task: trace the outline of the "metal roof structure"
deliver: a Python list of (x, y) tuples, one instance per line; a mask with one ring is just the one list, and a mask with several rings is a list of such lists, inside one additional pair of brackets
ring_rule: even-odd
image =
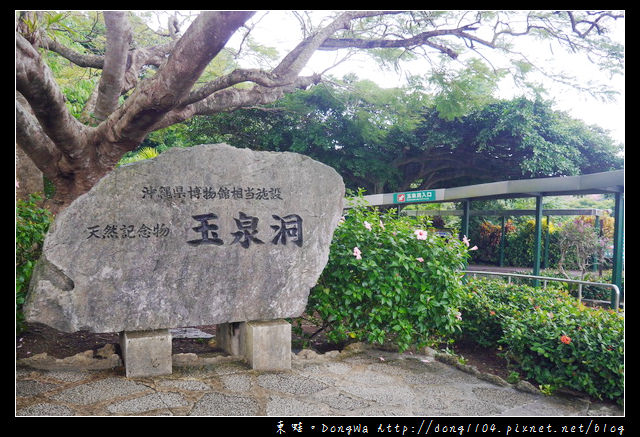
[[(547, 196), (613, 193), (620, 193), (624, 191), (624, 170), (605, 172), (583, 175), (503, 181), (450, 188), (418, 191), (429, 195), (411, 203), (440, 202), (449, 202), (467, 200), (477, 200)], [(377, 194), (364, 196), (371, 206), (395, 205), (406, 203), (397, 201), (399, 197), (410, 192), (394, 193)]]
[[(606, 213), (611, 213), (611, 210), (595, 209), (588, 209), (581, 208), (577, 209), (542, 209), (542, 216), (573, 216), (577, 215), (582, 216), (602, 216)], [(519, 209), (515, 210), (473, 210), (469, 211), (470, 216), (493, 216), (504, 217), (527, 216), (532, 216), (536, 214), (536, 210), (530, 209)], [(407, 210), (402, 210), (401, 214), (409, 216), (464, 216), (464, 210), (457, 209), (435, 210)]]

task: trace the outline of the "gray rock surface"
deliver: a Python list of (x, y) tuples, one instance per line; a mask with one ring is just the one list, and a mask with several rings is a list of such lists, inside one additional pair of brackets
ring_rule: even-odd
[(27, 321), (44, 323), (61, 331), (119, 332), (207, 325), (238, 321), (267, 320), (299, 316), (305, 309), (310, 288), (314, 286), (327, 261), (331, 238), (342, 212), (344, 185), (342, 179), (332, 168), (299, 154), (252, 151), (220, 144), (171, 149), (154, 159), (120, 167), (98, 181), (91, 191), (80, 197), (58, 215), (45, 240), (42, 257), (35, 268), (24, 311)]

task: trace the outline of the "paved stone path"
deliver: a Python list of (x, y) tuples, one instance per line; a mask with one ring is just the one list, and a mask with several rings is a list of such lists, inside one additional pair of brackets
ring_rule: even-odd
[(144, 378), (126, 378), (122, 366), (98, 370), (67, 369), (49, 364), (48, 368), (37, 369), (18, 365), (16, 372), (16, 416), (344, 416), (624, 416), (623, 410), (613, 404), (592, 402), (578, 397), (545, 396), (539, 393), (525, 391), (525, 386), (516, 387), (494, 377), (477, 373), (475, 369), (443, 362), (434, 355), (401, 354), (366, 348), (318, 355), (311, 351), (303, 351), (293, 357), (291, 371), (261, 372), (252, 370), (242, 360), (232, 357), (200, 357), (193, 354), (174, 355), (173, 373), (167, 376)]

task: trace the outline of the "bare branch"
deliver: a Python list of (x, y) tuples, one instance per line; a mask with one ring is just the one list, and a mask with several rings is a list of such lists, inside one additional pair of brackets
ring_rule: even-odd
[(85, 54), (79, 53), (48, 37), (43, 40), (43, 46), (49, 50), (56, 53), (80, 67), (102, 69), (104, 64), (104, 56), (91, 54)]
[(165, 61), (168, 55), (175, 46), (178, 40), (176, 40), (163, 44), (151, 47), (141, 48), (130, 51), (127, 60), (127, 69), (125, 75), (125, 80), (122, 92), (122, 94), (134, 88), (138, 82), (140, 73), (143, 67), (150, 65), (158, 67)]
[(399, 39), (370, 39), (350, 38), (328, 39), (319, 47), (319, 50), (332, 50), (344, 48), (356, 48), (360, 49), (383, 48), (408, 48), (423, 45), (427, 45), (438, 50), (456, 60), (458, 54), (449, 48), (430, 40), (432, 38), (452, 35), (457, 37), (477, 40), (485, 45), (491, 45), (490, 42), (481, 40), (478, 38), (465, 32), (459, 28), (455, 29), (443, 29), (424, 32), (409, 38)]
[(350, 21), (357, 16), (365, 16), (379, 13), (359, 13), (343, 13), (329, 25), (303, 40), (300, 44), (289, 53), (271, 73), (255, 69), (239, 69), (206, 84), (194, 91), (182, 102), (180, 106), (186, 106), (199, 101), (214, 93), (239, 83), (249, 81), (256, 83), (265, 88), (280, 88), (293, 84), (297, 79), (299, 74), (315, 51), (328, 37), (339, 29), (347, 27)]
[(347, 28), (353, 19), (371, 16), (380, 15), (380, 12), (359, 12), (345, 12), (340, 15), (328, 25), (306, 38), (293, 49), (272, 72), (278, 76), (284, 78), (286, 77), (291, 78), (297, 76), (307, 63), (315, 51), (321, 47), (329, 37), (339, 30)]
[(91, 94), (87, 100), (79, 117), (79, 120), (86, 124), (92, 125), (98, 123), (94, 123), (93, 116), (98, 95), (98, 84), (92, 90)]
[(181, 106), (185, 106), (204, 99), (213, 93), (243, 82), (250, 81), (269, 88), (286, 85), (285, 81), (280, 81), (275, 75), (258, 69), (237, 69), (232, 72), (207, 83), (189, 94), (185, 100), (181, 102)]
[(167, 26), (171, 39), (177, 39), (180, 31), (180, 26), (177, 18), (175, 14), (175, 13), (168, 18)]
[[(596, 15), (595, 20), (576, 20), (573, 11), (566, 11), (566, 12), (570, 19), (573, 32), (577, 34), (580, 38), (584, 38), (591, 32), (595, 29), (598, 34), (602, 34), (603, 32), (601, 26), (599, 22), (606, 17), (615, 19), (624, 17), (624, 14), (616, 14), (604, 12), (594, 13), (596, 14), (588, 13), (590, 15)], [(588, 26), (586, 30), (581, 33), (578, 29), (579, 24), (587, 24)]]
[(243, 27), (246, 28), (246, 31), (242, 38), (237, 51), (235, 55), (236, 58), (239, 58), (244, 49), (245, 44), (254, 28), (269, 14), (269, 11), (266, 11), (261, 17), (254, 21), (254, 22), (251, 27), (250, 27), (245, 24)]
[(265, 105), (273, 102), (281, 98), (284, 94), (289, 93), (297, 89), (303, 89), (318, 83), (322, 80), (318, 74), (313, 76), (303, 77), (297, 78), (293, 83), (288, 85), (275, 87), (264, 87), (256, 85), (250, 89), (244, 89), (230, 88), (222, 89), (203, 100), (195, 102), (192, 104), (179, 107), (169, 113), (152, 128), (152, 130), (158, 130), (186, 120), (196, 115), (204, 115), (232, 111), (236, 109), (249, 107), (257, 105)]
[(124, 85), (127, 55), (131, 38), (131, 30), (124, 12), (104, 11), (104, 17), (106, 26), (107, 46), (105, 57), (103, 70), (100, 81), (94, 115), (97, 120), (101, 121), (107, 118), (107, 116), (115, 110)]
[[(161, 44), (156, 46), (139, 48), (129, 51), (127, 61), (128, 68), (127, 75), (137, 75), (141, 67), (147, 65), (152, 65), (159, 66), (175, 45), (176, 41), (172, 41), (165, 44)], [(86, 54), (77, 52), (47, 37), (44, 41), (44, 47), (54, 52), (80, 67), (100, 69), (104, 68), (104, 56), (100, 55)], [(135, 83), (127, 78), (127, 83), (132, 84)], [(129, 85), (130, 89), (136, 85)]]
[(306, 88), (321, 81), (320, 75), (313, 75), (315, 76), (299, 77), (291, 84), (283, 86), (267, 88), (257, 85), (248, 90), (232, 89), (227, 89), (214, 94), (205, 100), (195, 105), (195, 110), (194, 114), (210, 114), (220, 112), (228, 112), (243, 107), (255, 105), (265, 105), (273, 102), (277, 100), (287, 93)]

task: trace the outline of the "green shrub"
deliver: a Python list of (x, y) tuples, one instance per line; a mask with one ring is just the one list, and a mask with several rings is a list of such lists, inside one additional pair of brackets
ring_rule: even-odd
[[(533, 267), (533, 254), (535, 227), (535, 220), (529, 220), (518, 225), (515, 230), (506, 234), (505, 253), (504, 257), (505, 265), (519, 267)], [(558, 227), (551, 222), (549, 230), (549, 235), (548, 266), (556, 266), (559, 258), (558, 237)], [(544, 250), (547, 231), (547, 219), (543, 218), (541, 225), (541, 250)]]
[[(603, 300), (610, 301), (612, 298), (612, 292), (610, 288), (605, 288), (596, 286), (584, 285), (582, 292), (582, 298), (587, 299)], [(592, 282), (607, 283), (612, 283), (612, 271), (610, 270), (605, 272), (602, 275), (596, 272), (588, 272), (584, 275), (583, 280)], [(572, 295), (577, 295), (577, 286), (572, 287)], [(624, 289), (624, 278), (619, 291), (622, 293)]]
[(23, 328), (24, 321), (22, 313), (22, 307), (33, 269), (35, 263), (40, 256), (43, 241), (46, 233), (53, 218), (50, 212), (41, 208), (37, 205), (42, 199), (38, 194), (31, 194), (29, 200), (24, 201), (19, 200), (16, 205), (16, 328), (19, 333)]
[(614, 311), (584, 307), (565, 292), (480, 279), (469, 281), (462, 317), (462, 332), (465, 337), (487, 347), (502, 345), (506, 357), (516, 362), (519, 371), (528, 379), (534, 379), (541, 385), (547, 385), (554, 388), (565, 387), (583, 392), (600, 399), (608, 399), (622, 402), (624, 391), (624, 318)]
[(327, 264), (317, 284), (310, 293), (308, 311), (318, 316), (326, 327), (329, 340), (339, 342), (352, 339), (381, 344), (385, 342), (395, 343), (401, 351), (413, 346), (422, 346), (439, 336), (451, 334), (459, 329), (460, 319), (459, 307), (463, 290), (461, 274), (456, 272), (466, 264), (468, 247), (458, 240), (446, 240), (425, 229), (416, 229), (415, 221), (403, 220), (392, 214), (382, 214), (376, 209), (358, 206), (349, 210), (348, 215), (335, 231)]
[[(500, 245), (502, 233), (502, 227), (499, 225), (495, 225), (487, 221), (480, 222), (470, 230), (471, 237), (480, 250), (473, 252), (471, 262), (475, 264), (498, 264), (500, 259)], [(505, 242), (507, 236), (516, 229), (511, 220), (505, 221)]]
[(129, 152), (122, 157), (118, 163), (118, 167), (119, 166), (132, 163), (137, 162), (148, 159), (152, 159), (158, 156), (159, 152), (155, 148), (149, 147), (144, 147), (134, 152)]
[[(572, 274), (572, 272), (562, 272), (558, 270), (548, 269), (540, 272), (539, 275), (556, 278), (562, 278), (566, 277), (570, 279), (587, 281), (597, 283), (604, 283), (611, 284), (612, 271), (607, 271), (602, 274), (595, 272), (587, 272), (583, 275), (577, 274)], [(592, 299), (606, 301), (611, 301), (612, 297), (612, 292), (611, 288), (604, 287), (596, 285), (588, 285), (584, 284), (582, 288), (582, 299)], [(556, 289), (567, 291), (571, 296), (578, 297), (578, 284), (574, 284), (554, 281), (549, 283)], [(523, 279), (514, 278), (514, 282), (519, 281), (530, 285), (532, 281)]]

